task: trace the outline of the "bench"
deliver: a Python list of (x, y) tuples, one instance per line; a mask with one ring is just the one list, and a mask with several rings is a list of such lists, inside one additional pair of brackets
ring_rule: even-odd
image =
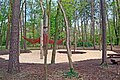
[(114, 59), (109, 60), (113, 63), (111, 64), (119, 65), (120, 63), (120, 58), (119, 60), (115, 59)]
[(120, 58), (120, 54), (107, 54), (108, 58)]

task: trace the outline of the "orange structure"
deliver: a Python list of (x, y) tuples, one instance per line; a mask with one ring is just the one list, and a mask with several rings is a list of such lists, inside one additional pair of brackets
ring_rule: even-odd
[[(23, 38), (32, 44), (40, 43), (40, 38), (34, 39), (27, 38), (24, 36), (22, 36)], [(48, 35), (44, 34), (43, 35), (44, 39), (43, 37), (43, 44), (46, 44), (48, 40)], [(60, 45), (65, 39), (66, 38), (62, 39), (61, 39), (57, 41), (57, 44)], [(54, 43), (54, 40), (49, 39), (49, 42), (47, 43), (52, 44)], [(45, 38), (46, 38), (46, 39), (45, 40)]]

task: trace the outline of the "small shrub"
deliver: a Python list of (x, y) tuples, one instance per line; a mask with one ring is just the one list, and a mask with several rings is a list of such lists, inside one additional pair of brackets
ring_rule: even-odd
[(86, 47), (92, 47), (94, 45), (90, 42), (78, 42), (77, 45), (77, 47), (82, 47), (84, 45)]

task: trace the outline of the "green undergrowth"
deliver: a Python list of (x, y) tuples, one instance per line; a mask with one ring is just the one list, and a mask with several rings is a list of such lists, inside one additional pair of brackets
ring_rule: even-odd
[(100, 66), (103, 68), (108, 68), (109, 66), (107, 62), (103, 62), (105, 63), (101, 63)]
[(66, 78), (68, 78), (72, 80), (73, 78), (77, 80), (83, 80), (81, 76), (80, 76), (78, 72), (77, 72), (72, 68), (70, 68), (70, 70), (66, 72), (63, 72), (63, 76)]

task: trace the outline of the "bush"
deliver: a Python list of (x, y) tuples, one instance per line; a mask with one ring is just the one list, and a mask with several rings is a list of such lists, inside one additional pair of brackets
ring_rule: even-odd
[(90, 42), (78, 42), (77, 45), (77, 47), (82, 47), (84, 45), (86, 47), (92, 47), (94, 45)]
[(5, 46), (6, 45), (6, 41), (5, 40), (2, 42), (2, 46)]

